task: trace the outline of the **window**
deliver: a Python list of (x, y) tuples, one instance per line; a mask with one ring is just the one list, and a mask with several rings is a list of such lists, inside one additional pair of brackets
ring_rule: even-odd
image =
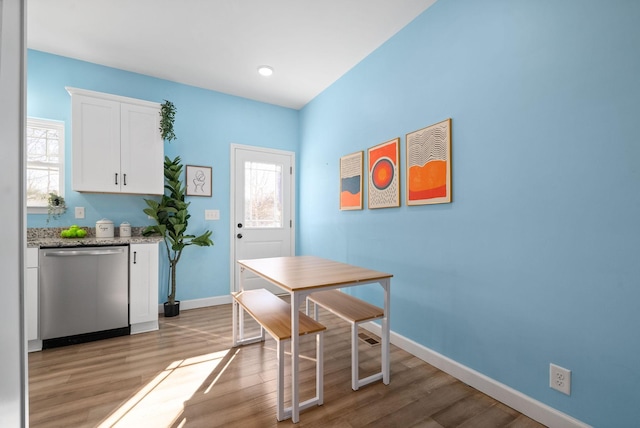
[(46, 213), (46, 210), (39, 210), (36, 208), (46, 208), (48, 200), (49, 193), (55, 193), (64, 197), (64, 122), (41, 119), (28, 118), (26, 130), (26, 199), (29, 213)]
[(247, 161), (245, 164), (245, 214), (244, 223), (246, 228), (282, 228), (283, 218), (282, 203), (282, 165)]

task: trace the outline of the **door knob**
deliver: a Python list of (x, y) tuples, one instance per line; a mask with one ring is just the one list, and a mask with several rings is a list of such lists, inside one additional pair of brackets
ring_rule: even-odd
[(237, 236), (238, 239), (240, 239), (244, 236), (240, 233), (238, 233)]
[(238, 223), (237, 226), (238, 228), (242, 228), (243, 226), (243, 224), (242, 223)]

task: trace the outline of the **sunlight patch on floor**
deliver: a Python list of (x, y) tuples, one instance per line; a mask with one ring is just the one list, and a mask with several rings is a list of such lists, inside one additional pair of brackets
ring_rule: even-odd
[[(98, 428), (117, 427), (167, 427), (174, 426), (184, 409), (184, 405), (203, 384), (229, 352), (229, 349), (183, 360), (174, 361), (162, 372), (146, 385), (134, 396), (121, 406), (104, 421), (100, 424)], [(213, 383), (217, 380), (228, 365), (227, 363)]]

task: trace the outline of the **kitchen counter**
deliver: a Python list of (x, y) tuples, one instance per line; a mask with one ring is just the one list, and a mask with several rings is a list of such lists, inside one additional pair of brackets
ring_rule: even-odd
[[(162, 241), (161, 236), (141, 236), (142, 228), (132, 228), (132, 237), (122, 237), (116, 236), (112, 238), (95, 238), (95, 228), (82, 227), (87, 231), (87, 236), (83, 238), (60, 238), (61, 228), (31, 228), (27, 229), (27, 248), (61, 247), (90, 246), (103, 246), (124, 245), (142, 243), (154, 243)], [(118, 228), (115, 229), (119, 234)]]
[(125, 245), (139, 243), (150, 243), (159, 242), (163, 239), (158, 236), (152, 236), (148, 237), (142, 236), (132, 236), (130, 237), (98, 238), (93, 237), (77, 238), (44, 238), (29, 240), (27, 242), (27, 247), (33, 248), (58, 247), (91, 246), (102, 246)]

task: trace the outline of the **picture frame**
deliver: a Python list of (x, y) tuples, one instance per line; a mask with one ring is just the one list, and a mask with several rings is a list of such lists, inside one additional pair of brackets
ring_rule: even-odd
[(395, 207), (400, 207), (400, 188), (401, 184), (400, 173), (400, 138), (398, 137), (368, 149), (368, 208), (373, 209)]
[(451, 117), (442, 121), (410, 133), (406, 134), (406, 180), (406, 204), (410, 206), (415, 205), (451, 203)]
[(340, 195), (339, 204), (340, 210), (359, 210), (363, 209), (363, 184), (364, 162), (364, 152), (360, 151), (341, 157), (340, 160), (339, 170), (340, 178)]
[(186, 187), (186, 196), (212, 197), (212, 167), (192, 165), (186, 165), (185, 177)]

